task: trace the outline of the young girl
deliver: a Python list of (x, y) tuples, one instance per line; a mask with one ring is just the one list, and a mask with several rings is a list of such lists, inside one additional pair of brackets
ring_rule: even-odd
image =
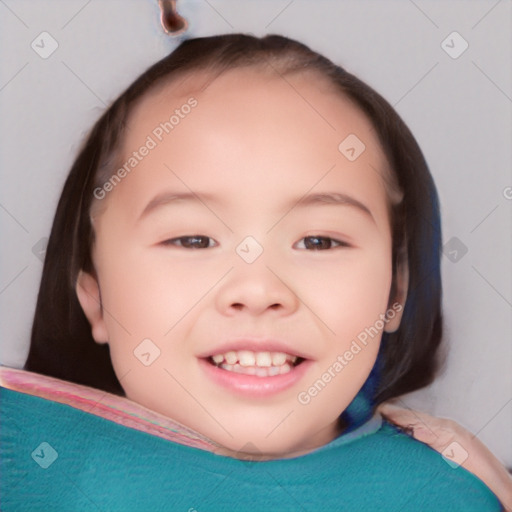
[[(450, 443), (444, 456), (384, 421), (376, 409), (382, 402), (428, 385), (434, 377), (442, 334), (439, 205), (434, 183), (415, 139), (390, 105), (366, 84), (307, 47), (286, 37), (233, 34), (188, 40), (140, 76), (100, 118), (85, 141), (64, 186), (49, 241), (25, 370), (57, 378), (44, 381), (61, 388), (37, 394), (35, 384), (2, 390), (7, 422), (4, 445), (14, 463), (4, 488), (4, 504), (58, 510), (346, 510), (501, 510), (499, 500), (482, 481), (461, 466), (468, 452), (459, 442)], [(129, 421), (144, 414), (145, 428), (112, 419), (117, 406), (135, 411)], [(153, 424), (176, 433), (166, 438)], [(102, 417), (91, 409), (110, 406)]]

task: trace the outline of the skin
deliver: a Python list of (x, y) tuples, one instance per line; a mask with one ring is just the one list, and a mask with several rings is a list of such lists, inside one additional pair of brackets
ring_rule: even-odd
[[(93, 221), (96, 237), (93, 253), (96, 276), (81, 272), (75, 290), (98, 343), (109, 343), (113, 367), (129, 399), (192, 428), (219, 444), (221, 455), (267, 459), (299, 456), (327, 443), (341, 433), (338, 418), (367, 379), (378, 353), (382, 330), (306, 405), (299, 403), (297, 395), (308, 389), (349, 347), (359, 333), (376, 322), (396, 301), (403, 305), (406, 291), (406, 268), (400, 273), (397, 296), (390, 297), (392, 278), (391, 235), (386, 191), (382, 177), (388, 166), (369, 121), (350, 101), (330, 90), (321, 80), (309, 77), (268, 75), (254, 69), (240, 69), (222, 74), (202, 91), (201, 84), (182, 83), (168, 86), (147, 96), (132, 113), (124, 146), (125, 156), (138, 149), (155, 128), (193, 95), (199, 103), (100, 203)], [(303, 378), (291, 388), (263, 398), (239, 396), (212, 382), (199, 363), (199, 356), (238, 336), (287, 340), (311, 361)], [(371, 215), (349, 206), (319, 205), (291, 208), (306, 192), (343, 192), (367, 206)], [(167, 205), (138, 220), (151, 198), (163, 191), (193, 192), (203, 201)], [(253, 236), (264, 249), (260, 257), (248, 265), (235, 250), (245, 236)], [(134, 349), (147, 337), (160, 349), (160, 356), (148, 367), (134, 357)], [(349, 134), (356, 134), (367, 148), (351, 163), (337, 148)], [(184, 248), (176, 238), (196, 235), (211, 237), (209, 248)], [(305, 246), (305, 237), (324, 236), (350, 244), (328, 248), (317, 241)], [(391, 333), (399, 327), (400, 312), (383, 328)]]

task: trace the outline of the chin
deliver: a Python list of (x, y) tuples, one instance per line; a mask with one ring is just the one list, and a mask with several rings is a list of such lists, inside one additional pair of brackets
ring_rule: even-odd
[(217, 452), (218, 454), (228, 456), (239, 459), (254, 460), (269, 460), (289, 457), (299, 452), (303, 452), (304, 448), (301, 449), (291, 445), (282, 445), (282, 439), (273, 442), (263, 439), (254, 439), (251, 441), (249, 436), (245, 436), (238, 439), (230, 439), (230, 441), (225, 443), (218, 441), (222, 446)]
[[(211, 439), (223, 447), (218, 453), (241, 459), (272, 459), (292, 457), (312, 450), (317, 446), (310, 446), (312, 435), (306, 432), (294, 432), (292, 436), (289, 428), (280, 431), (279, 420), (273, 423), (273, 427), (269, 429), (266, 425), (259, 425), (254, 422), (250, 425), (237, 425), (236, 429), (231, 426), (225, 425), (232, 437), (226, 434)], [(321, 440), (316, 440), (321, 444)]]

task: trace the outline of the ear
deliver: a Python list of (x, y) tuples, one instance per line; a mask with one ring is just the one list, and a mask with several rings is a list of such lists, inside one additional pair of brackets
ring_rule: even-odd
[(97, 281), (91, 274), (80, 271), (76, 284), (76, 293), (81, 306), (91, 326), (92, 336), (97, 343), (103, 344), (108, 342), (108, 332), (103, 317), (103, 311), (99, 286)]
[(392, 286), (388, 305), (388, 309), (396, 313), (392, 319), (389, 314), (389, 319), (385, 326), (384, 331), (390, 333), (395, 332), (399, 328), (405, 306), (409, 281), (409, 270), (407, 258), (404, 258), (398, 266), (396, 272), (395, 281)]

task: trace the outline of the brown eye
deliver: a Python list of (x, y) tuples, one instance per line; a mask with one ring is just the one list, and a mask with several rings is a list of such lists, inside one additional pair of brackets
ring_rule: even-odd
[(349, 247), (349, 245), (344, 242), (328, 237), (316, 236), (309, 236), (303, 238), (304, 242), (304, 249), (321, 250), (326, 250), (341, 246), (342, 247)]
[(210, 241), (214, 241), (210, 237), (199, 235), (194, 235), (192, 236), (185, 236), (172, 239), (161, 242), (165, 245), (176, 245), (188, 249), (201, 249), (210, 248)]

